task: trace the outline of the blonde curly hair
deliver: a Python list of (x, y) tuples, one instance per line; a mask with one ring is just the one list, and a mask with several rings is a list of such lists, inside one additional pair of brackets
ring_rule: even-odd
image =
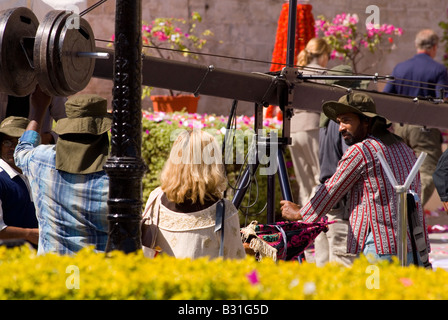
[(297, 62), (299, 66), (303, 67), (309, 64), (312, 60), (320, 57), (324, 55), (331, 55), (331, 48), (329, 44), (322, 38), (311, 38), (307, 44), (304, 50), (299, 53)]
[(164, 192), (169, 200), (176, 203), (182, 203), (186, 200), (191, 200), (193, 204), (198, 201), (203, 205), (205, 200), (211, 200), (223, 198), (223, 193), (227, 186), (227, 182), (222, 161), (222, 152), (214, 136), (202, 130), (195, 129), (193, 130), (181, 130), (173, 144), (169, 157), (161, 173), (160, 179), (161, 183), (161, 188)]

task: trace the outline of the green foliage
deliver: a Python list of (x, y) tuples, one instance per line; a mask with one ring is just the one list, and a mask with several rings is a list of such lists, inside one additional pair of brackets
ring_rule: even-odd
[(443, 21), (439, 22), (439, 27), (442, 28), (443, 32), (442, 38), (441, 39), (441, 43), (444, 43), (444, 49), (443, 62), (447, 68), (448, 66), (448, 23)]

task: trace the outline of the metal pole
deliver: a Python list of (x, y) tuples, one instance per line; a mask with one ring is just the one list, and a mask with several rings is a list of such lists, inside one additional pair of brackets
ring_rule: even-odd
[(133, 252), (141, 248), (141, 236), (140, 225), (142, 209), (142, 177), (147, 168), (141, 157), (142, 131), (141, 95), (142, 73), (142, 56), (141, 21), (142, 13), (141, 0), (116, 0), (114, 73), (113, 82), (113, 123), (111, 133), (111, 154), (104, 168), (110, 178), (108, 208), (109, 236), (106, 251), (120, 250), (126, 253)]
[(398, 238), (397, 255), (402, 266), (407, 266), (407, 189), (404, 188), (404, 186), (398, 186), (395, 188), (398, 198)]
[(290, 0), (289, 3), (289, 13), (287, 41), (287, 50), (286, 63), (288, 67), (293, 67), (294, 65), (295, 53), (295, 34), (296, 30), (297, 4), (297, 0)]
[(397, 195), (397, 220), (398, 224), (397, 237), (397, 255), (402, 266), (407, 266), (407, 231), (408, 219), (407, 196), (408, 190), (419, 169), (426, 157), (428, 153), (422, 152), (411, 170), (403, 185), (399, 185), (394, 176), (382, 152), (377, 152), (377, 156), (385, 172)]

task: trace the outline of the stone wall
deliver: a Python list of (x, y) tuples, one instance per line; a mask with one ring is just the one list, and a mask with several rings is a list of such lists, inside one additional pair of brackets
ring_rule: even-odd
[[(197, 11), (204, 17), (200, 28), (210, 28), (216, 34), (203, 51), (232, 58), (203, 57), (198, 61), (190, 61), (204, 65), (212, 64), (217, 67), (248, 72), (268, 72), (276, 35), (277, 23), (283, 0), (143, 0), (143, 19), (149, 21), (156, 17), (179, 17), (188, 18), (192, 11)], [(415, 52), (413, 41), (417, 31), (423, 28), (432, 28), (441, 34), (438, 22), (447, 18), (446, 13), (448, 4), (443, 0), (420, 1), (416, 0), (398, 0), (394, 1), (376, 0), (311, 0), (314, 17), (321, 15), (332, 17), (341, 12), (357, 14), (362, 22), (371, 14), (365, 12), (368, 5), (377, 5), (380, 11), (380, 23), (392, 24), (403, 29), (404, 33), (398, 40), (396, 49), (389, 54), (373, 69), (367, 69), (367, 73), (389, 74), (397, 63), (412, 56)], [(97, 39), (109, 40), (114, 31), (114, 19), (115, 1), (109, 1), (84, 16), (92, 26)], [(198, 112), (227, 114), (231, 105), (231, 100), (213, 97), (201, 96)], [(93, 79), (86, 91), (93, 91), (111, 99), (112, 81)], [(239, 106), (239, 113), (253, 114), (253, 104), (241, 102)], [(372, 56), (366, 58), (361, 67), (367, 67), (378, 57)], [(379, 83), (369, 88), (381, 90), (384, 84)], [(266, 63), (243, 61), (239, 58), (265, 61)], [(144, 101), (143, 108), (151, 108), (151, 101)], [(87, 6), (94, 4), (98, 0), (87, 0)], [(442, 53), (440, 49), (436, 60), (441, 61)], [(329, 67), (336, 65), (340, 61), (331, 61)], [(105, 46), (103, 42), (98, 42), (97, 46)], [(156, 89), (155, 93), (164, 92)]]

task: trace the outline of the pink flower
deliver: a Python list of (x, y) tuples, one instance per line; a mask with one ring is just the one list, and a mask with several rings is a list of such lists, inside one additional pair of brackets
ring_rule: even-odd
[(253, 270), (253, 271), (246, 275), (246, 276), (249, 281), (251, 285), (255, 285), (259, 283), (259, 278), (258, 274), (256, 270)]
[(337, 56), (337, 51), (335, 50), (334, 49), (331, 53), (330, 57), (332, 60), (336, 58)]
[(413, 281), (411, 279), (403, 277), (404, 278), (401, 278), (399, 279), (402, 284), (406, 287), (408, 287), (412, 285), (413, 285)]

